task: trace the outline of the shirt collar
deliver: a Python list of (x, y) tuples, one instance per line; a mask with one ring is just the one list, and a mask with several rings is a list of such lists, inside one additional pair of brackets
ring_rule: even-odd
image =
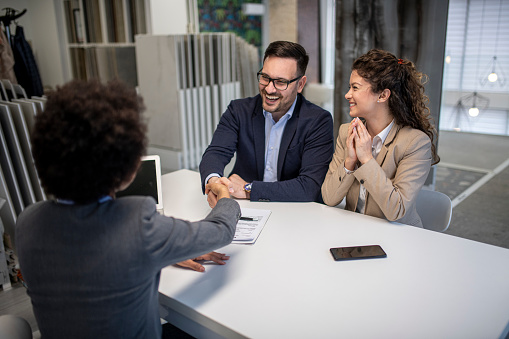
[(383, 143), (384, 143), (391, 129), (394, 124), (394, 118), (389, 125), (376, 136), (379, 136), (382, 142)]
[[(288, 116), (287, 120), (289, 120), (292, 116), (296, 105), (297, 99), (296, 97), (292, 105), (287, 112), (283, 115), (279, 121), (280, 121), (286, 116)], [(268, 115), (269, 116), (270, 116), (273, 121), (272, 114), (273, 113), (267, 112), (267, 111), (263, 109), (263, 113), (266, 119)]]
[[(57, 203), (67, 205), (74, 205), (76, 204), (75, 201), (66, 199), (58, 199), (58, 198), (56, 199)], [(104, 195), (106, 196), (103, 196), (98, 199), (98, 203), (103, 203), (105, 202), (114, 199), (110, 196), (108, 195)]]
[(393, 119), (390, 124), (379, 133), (373, 138), (373, 146), (378, 154), (381, 148), (392, 128), (394, 124), (394, 119)]

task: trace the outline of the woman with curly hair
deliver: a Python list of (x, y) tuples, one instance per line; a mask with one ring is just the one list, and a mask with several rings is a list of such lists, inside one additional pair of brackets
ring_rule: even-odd
[(227, 186), (219, 184), (207, 186), (222, 199), (203, 221), (189, 222), (158, 214), (154, 198), (137, 196), (115, 198), (115, 192), (127, 187), (135, 176), (146, 147), (146, 126), (142, 118), (143, 103), (134, 90), (117, 81), (103, 84), (97, 81), (72, 81), (49, 94), (45, 110), (37, 116), (32, 138), (33, 156), (43, 188), (54, 199), (33, 204), (24, 210), (18, 218), (16, 230), (16, 243), (21, 271), (25, 280), (41, 336), (51, 338), (161, 338), (162, 330), (159, 314), (158, 291), (160, 271), (163, 267), (201, 255), (228, 244), (232, 241), (240, 211), (238, 203), (230, 198)]
[(322, 187), (323, 200), (327, 205), (334, 206), (339, 204), (346, 195), (345, 209), (423, 228), (421, 219), (416, 210), (416, 197), (426, 180), (432, 164), (438, 163), (439, 159), (433, 142), (436, 131), (432, 124), (423, 84), (427, 77), (418, 71), (412, 62), (396, 58), (393, 54), (382, 50), (373, 49), (360, 57), (353, 63), (349, 90), (345, 96), (350, 106), (350, 114), (354, 119), (349, 123), (340, 126), (335, 152)]

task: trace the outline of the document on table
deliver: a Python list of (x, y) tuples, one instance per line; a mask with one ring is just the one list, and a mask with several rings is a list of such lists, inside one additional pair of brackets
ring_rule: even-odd
[(238, 221), (235, 234), (232, 243), (250, 244), (255, 242), (261, 232), (271, 213), (270, 210), (257, 209), (241, 208), (241, 217)]

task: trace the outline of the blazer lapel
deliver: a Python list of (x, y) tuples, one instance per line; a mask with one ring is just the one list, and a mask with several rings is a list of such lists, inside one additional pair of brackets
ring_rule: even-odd
[(377, 163), (381, 166), (383, 164), (387, 154), (390, 146), (394, 140), (401, 127), (400, 125), (394, 124), (386, 139), (382, 148), (376, 159)]
[(258, 101), (254, 112), (252, 116), (252, 130), (255, 149), (255, 155), (258, 177), (262, 181), (264, 176), (265, 152), (265, 118), (263, 114), (263, 109), (261, 100), (261, 96)]

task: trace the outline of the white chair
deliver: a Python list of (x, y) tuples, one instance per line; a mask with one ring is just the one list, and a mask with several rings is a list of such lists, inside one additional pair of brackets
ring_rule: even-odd
[(417, 211), (422, 221), (424, 228), (439, 232), (444, 232), (448, 227), (450, 223), (452, 214), (452, 202), (448, 196), (440, 192), (424, 189), (423, 189), (418, 193), (416, 204)]
[(0, 318), (0, 338), (17, 339), (33, 339), (31, 327), (27, 321), (23, 318), (18, 316), (12, 315), (2, 315)]

